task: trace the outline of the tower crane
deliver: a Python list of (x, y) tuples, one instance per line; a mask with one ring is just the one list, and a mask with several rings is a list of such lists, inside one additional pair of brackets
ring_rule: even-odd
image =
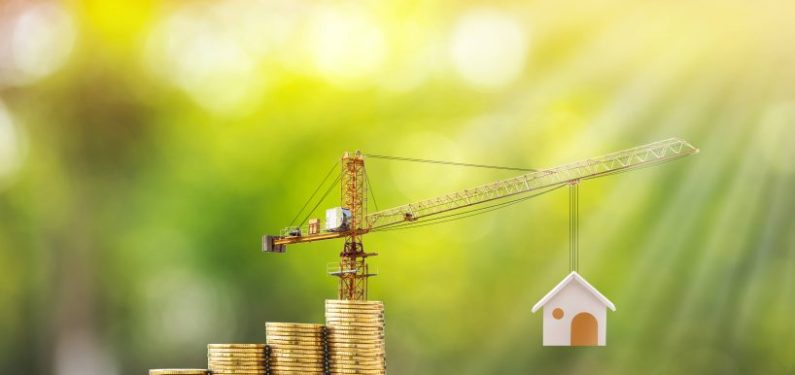
[(497, 208), (560, 188), (568, 186), (570, 201), (570, 268), (577, 270), (577, 224), (578, 186), (581, 181), (607, 176), (657, 165), (697, 153), (698, 149), (686, 141), (678, 138), (671, 138), (608, 154), (541, 170), (533, 170), (518, 176), (501, 180), (424, 200), (370, 213), (367, 212), (367, 191), (368, 183), (365, 168), (365, 158), (380, 156), (345, 152), (340, 160), (341, 206), (326, 210), (325, 226), (321, 229), (319, 219), (310, 220), (308, 227), (288, 227), (278, 235), (263, 235), (262, 251), (274, 253), (284, 253), (287, 245), (342, 238), (344, 243), (339, 262), (329, 273), (339, 278), (338, 299), (367, 300), (368, 277), (375, 276), (368, 268), (367, 258), (378, 254), (365, 252), (362, 239), (365, 234), (382, 230), (416, 225), (420, 223), (433, 223), (468, 209)]

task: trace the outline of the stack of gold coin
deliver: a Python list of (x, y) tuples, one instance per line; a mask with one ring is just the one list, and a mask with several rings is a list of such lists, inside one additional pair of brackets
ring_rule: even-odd
[(269, 353), (270, 351), (266, 344), (208, 344), (208, 367), (212, 374), (261, 375), (270, 374)]
[(328, 331), (330, 374), (364, 374), (373, 375), (386, 373), (384, 330), (384, 307), (381, 301), (326, 300), (325, 309), (326, 324)]
[(204, 369), (151, 369), (149, 371), (149, 375), (207, 375), (209, 374), (208, 370)]
[(324, 326), (319, 324), (266, 322), (266, 341), (271, 350), (271, 367), (273, 375), (287, 375), (298, 374), (317, 375), (328, 374), (326, 330)]

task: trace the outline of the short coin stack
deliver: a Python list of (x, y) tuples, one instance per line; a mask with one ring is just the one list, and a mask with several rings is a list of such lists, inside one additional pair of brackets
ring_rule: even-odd
[(208, 344), (208, 369), (215, 375), (233, 374), (238, 375), (263, 375), (270, 374), (269, 349), (265, 344)]
[(328, 329), (329, 354), (331, 374), (355, 374), (378, 375), (386, 373), (384, 330), (384, 307), (382, 302), (378, 301), (326, 300), (325, 309), (326, 325)]
[(328, 374), (328, 366), (326, 332), (326, 328), (319, 324), (266, 322), (266, 341), (271, 350), (271, 367), (274, 375), (287, 375), (298, 374), (317, 375)]
[(151, 369), (149, 371), (149, 375), (207, 375), (209, 374), (208, 370), (204, 369)]

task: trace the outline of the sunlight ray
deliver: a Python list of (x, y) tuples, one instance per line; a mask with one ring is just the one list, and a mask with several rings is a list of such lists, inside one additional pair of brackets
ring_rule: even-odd
[[(689, 174), (677, 188), (677, 192), (669, 202), (648, 236), (646, 243), (655, 244), (657, 249), (651, 248), (638, 258), (636, 268), (616, 300), (631, 300), (641, 309), (631, 312), (637, 317), (632, 324), (638, 326), (646, 326), (657, 306), (652, 302), (660, 293), (669, 275), (662, 272), (653, 272), (653, 270), (667, 270), (674, 260), (682, 257), (686, 249), (687, 233), (693, 233), (693, 228), (699, 216), (695, 213), (682, 218), (682, 212), (687, 212), (693, 201), (705, 200), (720, 184), (719, 176), (730, 167), (719, 168), (704, 159), (694, 165)], [(715, 122), (720, 123), (724, 134), (724, 138), (713, 137), (705, 139), (702, 149), (718, 152), (722, 149), (740, 146), (743, 141), (741, 132), (743, 120), (751, 115), (741, 107), (735, 106), (733, 112), (726, 112)], [(632, 357), (633, 348), (640, 344), (642, 330), (634, 329), (632, 335), (625, 338), (625, 349), (617, 362), (624, 363)], [(698, 156), (707, 159), (714, 159), (718, 157), (715, 153)], [(732, 101), (741, 102), (743, 98), (738, 95)], [(673, 238), (670, 233), (680, 233)]]
[(739, 304), (733, 341), (739, 341), (748, 334), (749, 326), (758, 314), (758, 309), (766, 304), (762, 303), (769, 297), (767, 289), (771, 284), (777, 284), (767, 278), (769, 269), (773, 264), (769, 263), (774, 260), (775, 246), (779, 246), (783, 236), (788, 230), (787, 213), (793, 208), (788, 204), (788, 199), (791, 195), (790, 186), (787, 176), (778, 175), (767, 203), (763, 208), (766, 212), (765, 218), (761, 221), (762, 232), (755, 246), (744, 245), (751, 248), (745, 250), (754, 252), (752, 269), (747, 277), (746, 288), (738, 293)]
[[(758, 200), (762, 199), (765, 185), (762, 183), (764, 175), (756, 172), (757, 163), (753, 158), (749, 157), (740, 164), (733, 180), (728, 184), (734, 187), (723, 201), (732, 203), (723, 205), (719, 208), (718, 221), (713, 227), (710, 238), (698, 254), (692, 254), (693, 259), (689, 262), (699, 265), (686, 284), (689, 285), (686, 293), (678, 299), (676, 309), (670, 320), (674, 325), (668, 329), (665, 342), (660, 347), (669, 348), (680, 342), (685, 330), (691, 327), (692, 323), (688, 317), (692, 315), (692, 311), (710, 287), (715, 287), (706, 282), (711, 279), (707, 276), (719, 271), (714, 260), (742, 252), (742, 246), (738, 246), (736, 238), (746, 238), (753, 219), (751, 213), (757, 205)], [(758, 182), (749, 186), (743, 183), (750, 178)], [(728, 241), (726, 235), (729, 231), (733, 233), (732, 242)], [(665, 373), (665, 365), (662, 364), (661, 373)], [(669, 351), (668, 356), (674, 356), (674, 352)]]
[[(499, 339), (477, 358), (473, 358), (466, 367), (471, 375), (483, 373), (508, 345), (523, 333), (513, 329), (527, 319), (527, 312), (520, 309), (501, 324), (504, 329), (492, 336)], [(691, 98), (683, 101), (689, 105), (683, 106), (683, 111), (677, 111), (669, 117), (676, 117), (678, 123), (669, 119), (663, 121), (664, 124), (671, 124), (670, 132), (688, 127), (688, 117), (695, 118), (703, 113), (701, 106), (703, 102), (714, 99), (715, 87), (714, 89), (715, 77), (709, 76), (692, 85)], [(595, 212), (589, 212), (589, 221), (599, 222), (616, 213), (607, 207), (620, 206), (619, 202), (626, 201), (628, 192), (640, 192), (644, 189), (637, 189), (628, 182), (620, 183), (612, 189), (604, 204)], [(594, 226), (586, 229), (590, 244), (597, 244), (602, 242), (604, 237), (610, 236)], [(560, 267), (550, 267), (545, 279), (553, 282), (560, 278)], [(528, 294), (516, 303), (520, 306), (530, 306), (539, 297), (534, 294)], [(599, 255), (605, 249), (601, 246), (596, 245), (589, 251), (597, 255), (591, 256), (598, 261)], [(650, 98), (645, 101), (647, 107), (656, 101)], [(699, 175), (702, 171), (692, 170), (693, 177)], [(699, 181), (695, 178), (687, 179), (697, 185)], [(688, 64), (679, 64), (680, 69), (684, 69)], [(563, 254), (562, 248), (554, 253)], [(700, 100), (691, 102), (697, 96)], [(659, 65), (657, 69), (663, 69), (663, 65)], [(563, 241), (563, 247), (569, 246)], [(622, 229), (615, 226), (614, 230)]]

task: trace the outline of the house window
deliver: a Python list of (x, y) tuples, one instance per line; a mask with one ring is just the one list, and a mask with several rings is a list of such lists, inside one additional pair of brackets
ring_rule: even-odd
[(558, 320), (563, 318), (564, 314), (564, 311), (560, 308), (555, 308), (552, 312), (552, 316), (556, 319)]

